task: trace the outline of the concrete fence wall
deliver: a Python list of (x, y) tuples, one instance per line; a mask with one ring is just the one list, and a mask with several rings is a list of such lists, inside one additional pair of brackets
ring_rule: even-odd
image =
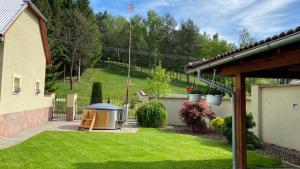
[(257, 125), (254, 130), (254, 133), (259, 136), (262, 140), (266, 142), (275, 144), (284, 147), (295, 149), (300, 151), (300, 86), (296, 85), (270, 86), (262, 85), (260, 86), (252, 86), (252, 104), (251, 102), (253, 116), (255, 121)]
[[(253, 131), (257, 136), (265, 142), (275, 144), (284, 147), (299, 150), (300, 152), (300, 85), (256, 85), (251, 87), (251, 99), (247, 99), (246, 106), (247, 112), (252, 112), (256, 125)], [(165, 105), (168, 112), (169, 125), (185, 125), (179, 118), (178, 113), (182, 107), (184, 102), (189, 98), (185, 95), (174, 95), (174, 96), (158, 98), (158, 100)], [(230, 99), (225, 99), (220, 106), (210, 106), (211, 111), (215, 112), (218, 116), (225, 117), (231, 115), (232, 111), (232, 103)], [(148, 96), (140, 96), (144, 102), (152, 98)]]
[(182, 107), (183, 107), (184, 101), (188, 100), (188, 97), (186, 96), (175, 96), (173, 97), (164, 97), (158, 98), (158, 101), (164, 104), (168, 113), (168, 124), (171, 125), (185, 125), (179, 117), (179, 112)]

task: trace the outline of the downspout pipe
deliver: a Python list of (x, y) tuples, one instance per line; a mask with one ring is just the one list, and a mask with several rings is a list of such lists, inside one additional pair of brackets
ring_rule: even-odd
[(233, 109), (232, 118), (232, 155), (233, 153), (232, 162), (232, 167), (233, 169), (237, 169), (237, 150), (236, 133), (236, 97), (235, 92), (231, 89), (219, 84), (213, 82), (203, 77), (200, 69), (197, 70), (198, 78), (198, 79), (202, 81), (207, 84), (217, 88), (231, 95), (232, 95), (232, 111)]

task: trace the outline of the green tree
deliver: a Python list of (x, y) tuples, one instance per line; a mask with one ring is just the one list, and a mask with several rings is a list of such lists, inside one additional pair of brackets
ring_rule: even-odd
[[(146, 38), (146, 26), (143, 21), (143, 19), (141, 16), (137, 15), (136, 15), (131, 18), (132, 30), (132, 49), (139, 51), (147, 51), (148, 49)], [(132, 55), (133, 65), (137, 65), (146, 67), (147, 65), (145, 61), (145, 55), (138, 54), (136, 53), (132, 53)]]
[[(243, 28), (240, 32), (239, 39), (240, 47), (243, 47), (251, 44), (255, 42), (255, 39), (248, 30), (249, 29)], [(257, 80), (256, 78), (247, 78), (245, 84), (246, 82), (246, 90), (249, 94), (251, 91), (251, 85), (252, 85), (256, 84)]]
[(151, 10), (147, 12), (147, 20), (145, 20), (145, 24), (147, 28), (147, 39), (148, 47), (150, 52), (154, 53), (154, 56), (148, 55), (148, 62), (149, 68), (156, 66), (161, 62), (157, 53), (159, 53), (159, 46), (160, 42), (162, 39), (161, 33), (162, 31), (162, 26), (163, 24), (162, 19), (155, 11)]
[(89, 50), (89, 45), (85, 45), (90, 41), (86, 39), (90, 36), (90, 35), (88, 31), (86, 30), (90, 30), (87, 28), (88, 23), (85, 17), (76, 9), (68, 9), (70, 10), (65, 10), (65, 14), (64, 17), (65, 23), (62, 28), (61, 36), (62, 38), (62, 42), (64, 45), (66, 49), (66, 63), (68, 64), (70, 81), (70, 88), (72, 91), (73, 87), (73, 73), (75, 65), (75, 64), (79, 59), (81, 56), (83, 51)]
[(82, 68), (85, 69), (89, 67), (91, 67), (100, 59), (101, 55), (101, 43), (100, 39), (101, 35), (98, 27), (96, 18), (91, 7), (90, 6), (90, 1), (88, 0), (77, 0), (77, 5), (78, 9), (83, 16), (85, 17), (86, 21), (87, 24), (81, 29), (85, 29), (85, 42), (78, 52), (80, 53), (77, 64), (78, 72), (78, 81), (80, 78)]
[(103, 85), (99, 82), (94, 82), (92, 87), (92, 91), (90, 104), (101, 103), (103, 103), (102, 86)]
[[(159, 51), (160, 49), (161, 53), (168, 54), (176, 54), (176, 48), (173, 47), (176, 46), (176, 38), (177, 33), (176, 29), (177, 23), (173, 16), (172, 16), (168, 13), (166, 13), (162, 18), (163, 22), (162, 31), (162, 39), (159, 46)], [(168, 70), (174, 70), (174, 69), (176, 66), (177, 58), (175, 57), (167, 57), (165, 56), (161, 58), (162, 67), (164, 67)]]
[[(181, 66), (185, 66), (187, 63), (191, 61), (193, 57), (196, 57), (197, 53), (197, 46), (199, 33), (199, 29), (194, 23), (191, 19), (189, 19), (181, 23), (179, 32), (178, 33), (179, 44), (178, 48), (180, 53), (186, 56), (187, 57), (183, 60), (183, 64), (182, 62), (180, 62)], [(189, 82), (189, 75), (187, 75), (187, 82)], [(182, 70), (185, 68), (183, 67), (180, 69)]]
[(153, 96), (159, 97), (160, 96), (164, 96), (171, 93), (170, 81), (171, 81), (170, 78), (166, 72), (166, 70), (164, 69), (159, 65), (154, 68), (153, 73), (150, 78), (146, 79), (148, 80), (148, 85), (147, 89), (149, 94)]
[(252, 37), (250, 31), (249, 33), (248, 29), (244, 28), (240, 31), (239, 37), (239, 41), (240, 47), (243, 47), (251, 44), (255, 42), (256, 41), (254, 37)]

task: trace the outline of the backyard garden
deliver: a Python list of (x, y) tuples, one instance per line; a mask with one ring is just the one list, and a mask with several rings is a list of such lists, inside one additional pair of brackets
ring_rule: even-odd
[[(47, 131), (35, 136), (19, 145), (6, 149), (0, 150), (0, 169), (22, 169), (26, 168), (35, 169), (41, 168), (80, 169), (152, 169), (197, 169), (195, 168), (207, 169), (218, 168), (227, 169), (231, 168), (231, 147), (227, 144), (221, 141), (217, 141), (191, 135), (174, 133), (164, 129), (144, 128), (140, 128), (138, 132), (133, 134), (101, 133), (73, 132), (55, 132)], [(273, 167), (282, 165), (280, 160), (252, 151), (248, 151), (248, 160), (250, 168), (259, 167)]]

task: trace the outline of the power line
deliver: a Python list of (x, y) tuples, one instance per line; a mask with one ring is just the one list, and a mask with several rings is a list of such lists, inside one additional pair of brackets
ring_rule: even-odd
[[(126, 52), (126, 53), (130, 51), (128, 49), (113, 47), (106, 46), (102, 46), (103, 49), (117, 52)], [(160, 52), (156, 53), (157, 54), (161, 56), (163, 56), (174, 59), (174, 57), (181, 58), (188, 58), (188, 56), (182, 55), (169, 54), (163, 53), (158, 53)], [(138, 50), (131, 50), (131, 52), (136, 54), (143, 55), (153, 55), (154, 57), (155, 53), (155, 52), (140, 51)], [(198, 58), (196, 59), (194, 60), (196, 60), (200, 59)], [(192, 58), (191, 56), (190, 60)]]

